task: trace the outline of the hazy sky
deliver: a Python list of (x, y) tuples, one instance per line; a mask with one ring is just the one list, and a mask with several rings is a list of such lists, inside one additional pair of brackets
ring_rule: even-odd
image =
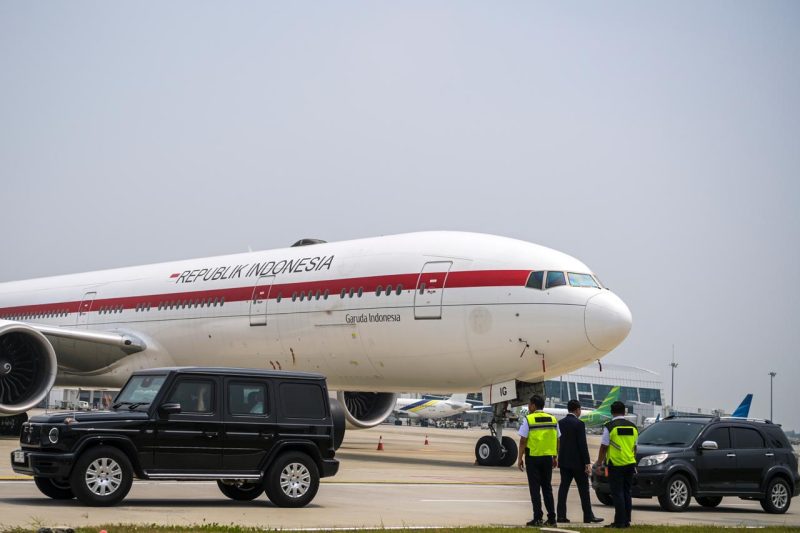
[(732, 409), (748, 391), (755, 394), (751, 416), (769, 416), (769, 370), (775, 370), (775, 419), (800, 430), (796, 390), (800, 373), (800, 140), (800, 3), (796, 2), (399, 2), (34, 2), (2, 0), (0, 6), (0, 281), (284, 246), (304, 236), (338, 240), (427, 229), (456, 229), (500, 234), (550, 246), (582, 259), (630, 306), (634, 319), (632, 334), (606, 361), (633, 364), (661, 372), (668, 395), (671, 346), (677, 345), (676, 405)]

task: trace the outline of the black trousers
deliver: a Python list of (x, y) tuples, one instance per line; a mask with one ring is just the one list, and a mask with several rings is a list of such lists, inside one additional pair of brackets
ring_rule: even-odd
[(557, 517), (562, 518), (567, 518), (567, 510), (566, 506), (568, 494), (572, 480), (574, 479), (580, 496), (583, 515), (583, 520), (587, 521), (594, 517), (592, 510), (589, 489), (589, 480), (584, 468), (560, 467), (561, 480), (558, 492)]
[(614, 502), (615, 512), (614, 524), (619, 525), (631, 524), (632, 501), (631, 494), (632, 481), (635, 471), (635, 464), (623, 466), (608, 466), (609, 481), (611, 493)]
[(552, 490), (552, 485), (553, 459), (551, 456), (534, 456), (526, 455), (526, 470), (530, 494), (534, 512), (533, 516), (534, 520), (543, 520), (542, 499), (544, 499), (544, 504), (547, 511), (548, 520), (555, 520), (554, 502)]

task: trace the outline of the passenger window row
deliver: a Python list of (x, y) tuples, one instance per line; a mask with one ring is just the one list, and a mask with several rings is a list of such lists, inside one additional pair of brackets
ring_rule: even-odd
[(39, 313), (25, 313), (14, 315), (0, 315), (0, 319), (9, 320), (25, 320), (49, 318), (67, 317), (69, 314), (69, 310), (52, 310)]
[[(225, 297), (215, 297), (213, 298), (195, 299), (160, 302), (157, 309), (160, 310), (167, 310), (191, 308), (198, 308), (223, 306), (225, 302)], [(149, 304), (148, 303), (147, 310), (150, 309)]]

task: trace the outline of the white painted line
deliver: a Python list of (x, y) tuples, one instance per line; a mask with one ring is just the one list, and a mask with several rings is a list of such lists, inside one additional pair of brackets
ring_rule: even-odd
[(419, 502), (435, 502), (458, 503), (530, 503), (530, 500), (487, 500), (465, 499), (423, 499)]

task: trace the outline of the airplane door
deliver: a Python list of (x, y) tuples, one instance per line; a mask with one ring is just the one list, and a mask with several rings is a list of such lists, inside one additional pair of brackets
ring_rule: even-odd
[(77, 319), (76, 326), (88, 326), (89, 314), (92, 308), (93, 302), (96, 296), (96, 292), (86, 292), (83, 297), (77, 314)]
[(446, 283), (447, 276), (452, 265), (452, 261), (438, 261), (425, 263), (419, 276), (416, 288), (414, 301), (415, 319), (440, 319), (442, 315), (441, 309), (442, 305), (443, 293)]
[(263, 326), (267, 325), (267, 310), (270, 291), (275, 277), (274, 275), (259, 277), (254, 287), (250, 304), (250, 326)]

